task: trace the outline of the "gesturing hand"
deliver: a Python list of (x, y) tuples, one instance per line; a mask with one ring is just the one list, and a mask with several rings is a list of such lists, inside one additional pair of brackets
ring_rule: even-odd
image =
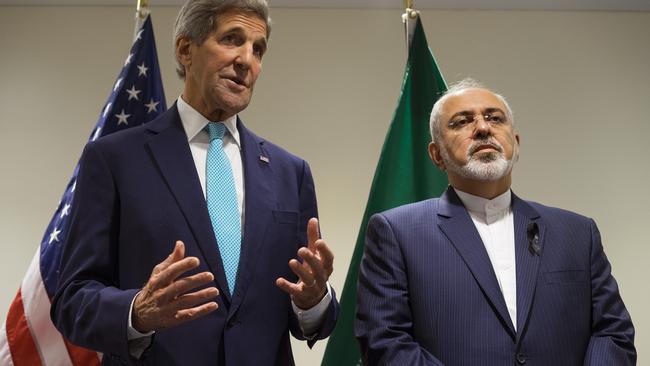
[(318, 221), (316, 218), (311, 218), (308, 223), (307, 228), (308, 246), (298, 249), (298, 256), (302, 259), (302, 263), (295, 259), (290, 259), (289, 264), (290, 268), (300, 278), (295, 284), (283, 278), (277, 278), (276, 285), (290, 295), (295, 305), (302, 309), (309, 309), (318, 304), (327, 292), (327, 282), (333, 270), (333, 254), (325, 242), (325, 241), (319, 238)]
[(144, 333), (171, 327), (202, 316), (216, 310), (218, 306), (216, 302), (205, 302), (218, 296), (219, 292), (215, 287), (209, 287), (193, 292), (188, 291), (213, 281), (214, 277), (210, 272), (202, 272), (188, 277), (179, 277), (184, 273), (199, 266), (199, 260), (195, 257), (185, 257), (185, 249), (183, 241), (177, 241), (173, 251), (165, 260), (154, 267), (150, 278), (134, 301), (132, 316), (133, 327), (140, 332)]

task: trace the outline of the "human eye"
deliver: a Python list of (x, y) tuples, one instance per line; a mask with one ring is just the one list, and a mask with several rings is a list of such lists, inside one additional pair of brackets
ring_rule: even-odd
[(503, 118), (501, 116), (494, 114), (490, 114), (485, 116), (485, 119), (490, 122), (495, 123), (499, 123), (503, 122)]
[(239, 38), (235, 35), (237, 34), (229, 33), (221, 37), (220, 42), (223, 44), (229, 45), (233, 45), (237, 43), (237, 38)]
[(256, 57), (261, 60), (266, 50), (266, 49), (263, 45), (255, 44), (253, 47), (253, 52)]
[(448, 123), (448, 127), (451, 129), (460, 129), (473, 122), (474, 120), (474, 116), (461, 116), (451, 119)]
[(484, 117), (487, 122), (494, 124), (503, 124), (505, 121), (505, 116), (502, 115), (498, 113), (490, 113), (492, 114), (488, 114)]

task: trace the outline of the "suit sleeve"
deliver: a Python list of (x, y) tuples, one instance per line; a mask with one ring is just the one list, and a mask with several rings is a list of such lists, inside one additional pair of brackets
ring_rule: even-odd
[(404, 259), (392, 227), (385, 217), (376, 213), (369, 221), (366, 235), (365, 250), (360, 267), (357, 295), (357, 310), (355, 322), (355, 334), (360, 344), (363, 362), (367, 365), (392, 365), (396, 366), (407, 365), (443, 365), (433, 355), (419, 345), (412, 335), (412, 325), (415, 320), (412, 316), (409, 305), (408, 281)]
[(117, 213), (119, 208), (118, 197), (108, 165), (103, 157), (93, 144), (88, 144), (82, 155), (73, 206), (73, 214), (63, 250), (58, 288), (52, 303), (51, 316), (54, 324), (63, 335), (75, 344), (108, 354), (119, 355), (128, 360), (127, 332), (128, 314), (131, 302), (137, 290), (122, 290), (117, 287), (117, 238), (118, 234)]
[[(297, 247), (304, 246), (307, 242), (307, 234), (306, 236), (307, 222), (313, 217), (318, 217), (317, 205), (314, 181), (308, 163), (303, 160), (299, 183), (300, 221), (298, 237), (300, 242)], [(333, 288), (332, 289), (332, 299), (326, 311), (323, 322), (320, 328), (314, 336), (307, 340), (310, 348), (315, 344), (317, 340), (323, 339), (329, 336), (333, 330), (337, 320), (340, 307)], [(290, 330), (294, 337), (301, 340), (306, 340), (301, 330), (295, 314), (292, 308), (290, 308)]]
[(590, 366), (603, 365), (636, 365), (636, 350), (633, 343), (634, 339), (634, 328), (630, 317), (620, 296), (617, 284), (611, 273), (611, 267), (603, 250), (599, 231), (592, 219), (591, 226), (592, 245), (591, 250), (591, 280), (592, 302), (592, 332), (586, 355), (584, 364)]

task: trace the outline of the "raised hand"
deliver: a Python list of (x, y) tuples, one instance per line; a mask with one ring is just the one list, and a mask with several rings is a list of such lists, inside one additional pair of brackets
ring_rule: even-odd
[(218, 296), (220, 291), (215, 287), (209, 287), (193, 292), (187, 292), (193, 289), (210, 283), (214, 278), (211, 272), (202, 272), (191, 276), (181, 277), (182, 274), (199, 266), (199, 260), (195, 257), (185, 257), (185, 249), (183, 241), (177, 241), (173, 251), (165, 260), (154, 267), (150, 278), (134, 301), (132, 316), (132, 325), (138, 331), (144, 333), (174, 326), (190, 320), (198, 318), (216, 310), (218, 306), (215, 301), (205, 302)]
[(333, 270), (333, 254), (327, 245), (324, 240), (320, 239), (318, 227), (318, 220), (312, 217), (307, 224), (307, 232), (308, 242), (306, 247), (301, 247), (298, 251), (298, 255), (302, 260), (302, 262), (292, 258), (289, 262), (290, 269), (299, 277), (297, 282), (293, 283), (283, 278), (276, 279), (276, 285), (290, 295), (295, 305), (302, 309), (309, 309), (318, 304), (327, 292), (327, 282)]

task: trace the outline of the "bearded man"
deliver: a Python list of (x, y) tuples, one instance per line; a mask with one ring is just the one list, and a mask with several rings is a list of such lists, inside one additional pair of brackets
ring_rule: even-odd
[(510, 190), (512, 168), (518, 157), (520, 139), (514, 128), (511, 108), (503, 97), (469, 78), (452, 87), (434, 104), (430, 123), (432, 139), (428, 149), (432, 161), (447, 174), (450, 187), (441, 197), (399, 207), (373, 216), (368, 225), (365, 250), (359, 276), (355, 333), (360, 343), (364, 364), (375, 365), (634, 365), (636, 361), (633, 324), (621, 298), (594, 221), (571, 212), (520, 199)]

